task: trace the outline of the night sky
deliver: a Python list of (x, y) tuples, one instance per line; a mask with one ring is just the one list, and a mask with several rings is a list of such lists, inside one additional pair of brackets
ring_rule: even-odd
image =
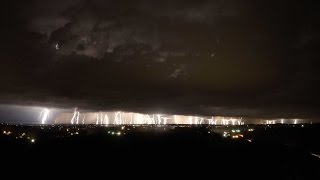
[(320, 97), (319, 93), (320, 75), (319, 67), (320, 51), (320, 7), (310, 1), (234, 0), (199, 0), (195, 1), (169, 0), (154, 1), (148, 0), (24, 0), (1, 1), (0, 87), (0, 122), (14, 112), (9, 104), (43, 107), (68, 108), (77, 107), (84, 110), (118, 110), (140, 112), (157, 112), (181, 114), (220, 115), (230, 116), (304, 118), (320, 118)]

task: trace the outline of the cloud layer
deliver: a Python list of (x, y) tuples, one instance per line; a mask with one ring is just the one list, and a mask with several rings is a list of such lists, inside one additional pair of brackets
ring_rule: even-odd
[(238, 1), (234, 0), (220, 1), (204, 0), (196, 1), (168, 0), (153, 2), (145, 0), (132, 1), (100, 0), (82, 0), (52, 1), (35, 0), (27, 2), (19, 1), (6, 2), (1, 8), (2, 30), (0, 78), (2, 85), (0, 91), (0, 103), (5, 104), (38, 104), (69, 107), (77, 106), (86, 109), (121, 109), (133, 111), (151, 111), (160, 110), (168, 113), (261, 116), (284, 116), (319, 117), (319, 96), (318, 87), (320, 75), (318, 69), (320, 31), (318, 27), (319, 12), (314, 4), (305, 2), (265, 1)]

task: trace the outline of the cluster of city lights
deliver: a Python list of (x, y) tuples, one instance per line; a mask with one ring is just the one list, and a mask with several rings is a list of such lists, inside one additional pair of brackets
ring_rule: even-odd
[(108, 131), (108, 134), (120, 136), (122, 134), (121, 131)]
[(232, 129), (231, 132), (227, 131), (224, 131), (222, 135), (224, 136), (222, 137), (230, 137), (234, 139), (243, 138), (243, 134), (241, 134), (241, 130), (239, 129)]
[(16, 138), (14, 139), (26, 139), (32, 143), (35, 143), (35, 139), (29, 136), (25, 133), (24, 132), (20, 134), (21, 133), (15, 133), (11, 131), (6, 131), (5, 129), (2, 133), (7, 136), (12, 136)]

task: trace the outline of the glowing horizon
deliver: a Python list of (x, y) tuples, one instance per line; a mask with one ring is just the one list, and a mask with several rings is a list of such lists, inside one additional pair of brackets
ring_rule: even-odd
[[(81, 124), (109, 125), (131, 125), (135, 124), (156, 125), (175, 124), (179, 124), (202, 125), (200, 124), (209, 125), (245, 125), (245, 120), (241, 117), (233, 117), (211, 116), (199, 116), (183, 115), (161, 114), (145, 114), (132, 112), (112, 111), (86, 112), (80, 112), (76, 107), (73, 113), (69, 112), (61, 113), (55, 117), (54, 117), (52, 122), (55, 124), (72, 124), (76, 125)], [(257, 124), (298, 124), (303, 121), (299, 119), (273, 119), (271, 120), (263, 120), (257, 121), (256, 125)]]
[(115, 111), (113, 112), (106, 111), (106, 112), (102, 111), (98, 112), (86, 112), (80, 113), (76, 108), (73, 113), (62, 113), (56, 116), (53, 120), (54, 124), (85, 124), (108, 125), (114, 125), (137, 124), (149, 124), (149, 125), (153, 124), (157, 125), (174, 124), (198, 124), (221, 125), (243, 125), (244, 123), (241, 118), (235, 118), (231, 117), (227, 118), (226, 117), (210, 116), (194, 116), (180, 115), (158, 114), (146, 114), (130, 112)]

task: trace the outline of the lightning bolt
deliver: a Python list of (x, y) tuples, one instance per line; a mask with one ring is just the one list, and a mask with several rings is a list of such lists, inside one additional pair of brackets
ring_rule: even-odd
[(101, 124), (103, 124), (103, 114), (101, 111), (100, 113), (96, 113), (96, 125)]
[(116, 112), (114, 120), (114, 124), (117, 124), (118, 125), (122, 123), (122, 119), (121, 112), (119, 111), (117, 112)]
[(40, 113), (39, 118), (41, 120), (41, 124), (45, 124), (51, 114), (49, 109), (48, 108), (44, 108)]
[(109, 118), (107, 114), (105, 114), (104, 119), (104, 124), (107, 125), (109, 124)]
[(189, 120), (189, 124), (193, 124), (192, 116), (189, 116), (188, 118)]
[(157, 119), (157, 124), (159, 124), (160, 126), (161, 122), (161, 115), (158, 114), (156, 115)]
[[(244, 123), (241, 117), (237, 118), (229, 117), (217, 117), (213, 116), (210, 118), (199, 116), (170, 115), (152, 114), (145, 114), (126, 112), (117, 111), (113, 112), (100, 112), (93, 113), (93, 116), (88, 116), (89, 119), (94, 121), (96, 125), (107, 125), (112, 124), (116, 125), (131, 124), (144, 124), (165, 125), (168, 123), (172, 123), (176, 124), (180, 123), (185, 124), (191, 124), (200, 125), (204, 124), (213, 125), (243, 125)], [(85, 124), (86, 113), (80, 113), (77, 108), (75, 108), (72, 117), (70, 121), (71, 124)], [(49, 109), (45, 108), (40, 113), (39, 119), (44, 125), (48, 118), (50, 114)], [(276, 120), (265, 120), (266, 124), (274, 124)], [(294, 121), (298, 124), (298, 119)], [(112, 115), (109, 114), (112, 113)]]
[(76, 110), (78, 109), (76, 107), (73, 114), (73, 115), (71, 119), (71, 124), (75, 124), (73, 123), (79, 124), (79, 122), (80, 112)]
[(82, 124), (85, 124), (85, 116), (86, 118), (85, 114), (83, 115)]

